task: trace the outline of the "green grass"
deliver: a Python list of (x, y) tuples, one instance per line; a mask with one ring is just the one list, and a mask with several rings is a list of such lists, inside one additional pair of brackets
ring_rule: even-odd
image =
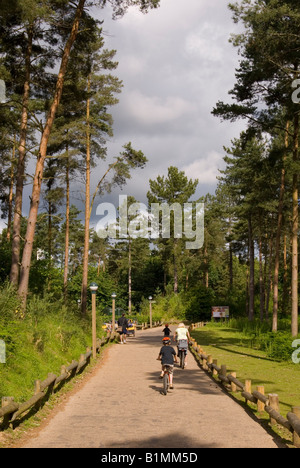
[[(61, 366), (70, 364), (72, 360), (78, 360), (81, 354), (86, 353), (86, 348), (91, 346), (91, 319), (90, 314), (83, 318), (77, 310), (67, 309), (59, 300), (55, 303), (48, 298), (41, 299), (36, 297), (32, 298), (25, 313), (21, 313), (13, 290), (9, 287), (0, 292), (0, 337), (6, 344), (6, 364), (0, 363), (0, 401), (3, 396), (9, 396), (14, 397), (15, 401), (21, 403), (29, 399), (33, 394), (35, 380), (44, 380), (50, 372), (60, 376)], [(99, 316), (97, 329), (99, 338), (103, 333), (101, 318)]]
[[(198, 344), (202, 346), (206, 354), (210, 355), (218, 361), (218, 366), (227, 365), (227, 373), (235, 371), (239, 380), (243, 382), (247, 379), (252, 380), (252, 391), (259, 385), (265, 386), (265, 394), (274, 393), (279, 394), (280, 408), (280, 412), (285, 418), (292, 406), (300, 406), (300, 364), (294, 364), (291, 359), (290, 362), (279, 362), (267, 356), (266, 352), (251, 348), (253, 342), (252, 337), (241, 332), (236, 329), (210, 323), (203, 328), (193, 331), (192, 334)], [(291, 348), (291, 355), (295, 349)]]

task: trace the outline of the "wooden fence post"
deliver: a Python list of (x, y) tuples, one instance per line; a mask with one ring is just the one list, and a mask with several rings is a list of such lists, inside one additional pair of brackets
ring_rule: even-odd
[[(252, 392), (252, 381), (248, 379), (246, 380), (245, 381), (245, 392), (251, 394)], [(246, 405), (248, 402), (248, 401), (246, 398), (245, 401)]]
[[(257, 404), (257, 408), (260, 413), (264, 411), (265, 405), (265, 403), (264, 403), (258, 399)], [(257, 386), (257, 391), (263, 395), (264, 395), (264, 386)]]
[[(270, 406), (270, 407), (276, 411), (277, 412), (279, 412), (279, 396), (276, 394), (270, 394), (268, 395)], [(276, 424), (276, 420), (274, 418), (270, 417), (270, 421), (271, 425), (275, 425)]]
[(208, 355), (208, 361), (207, 359), (208, 369), (210, 371), (212, 371), (211, 365), (213, 361), (212, 356), (213, 355)]
[(34, 394), (35, 395), (36, 395), (41, 392), (41, 380), (35, 380), (34, 385), (35, 385)]
[[(293, 436), (293, 443), (296, 447), (300, 448), (300, 437), (296, 431), (294, 429)], [(293, 407), (292, 409), (292, 413), (295, 414), (300, 420), (300, 407)]]
[[(14, 398), (12, 397), (2, 397), (2, 408), (3, 408), (11, 404), (12, 403), (14, 403)], [(10, 417), (11, 419), (11, 414), (8, 414), (4, 416), (3, 421), (3, 426), (6, 427), (9, 425)]]
[[(233, 382), (231, 382), (231, 390), (232, 392), (236, 392), (237, 391), (237, 387), (235, 383)], [(235, 378), (237, 377), (237, 376), (236, 372), (231, 372), (230, 375)]]

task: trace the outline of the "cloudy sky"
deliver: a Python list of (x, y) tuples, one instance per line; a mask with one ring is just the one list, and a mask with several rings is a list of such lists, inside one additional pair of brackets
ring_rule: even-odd
[[(217, 118), (210, 115), (212, 110), (218, 100), (229, 100), (228, 91), (232, 88), (235, 81), (234, 73), (239, 59), (237, 51), (229, 42), (230, 35), (237, 32), (237, 26), (233, 23), (227, 0), (161, 0), (161, 7), (144, 15), (134, 8), (130, 9), (123, 18), (115, 21), (111, 19), (110, 9), (102, 10), (98, 16), (104, 20), (103, 28), (105, 32), (106, 47), (117, 50), (116, 60), (120, 63), (115, 74), (123, 81), (124, 85), (119, 104), (112, 109), (114, 120), (114, 138), (108, 143), (109, 159), (118, 154), (125, 143), (131, 141), (135, 149), (141, 149), (149, 160), (146, 168), (135, 172), (132, 178), (123, 190), (123, 194), (133, 195), (141, 202), (145, 202), (149, 178), (154, 179), (159, 175), (166, 175), (169, 166), (173, 165), (184, 171), (189, 178), (199, 179), (198, 196), (215, 192), (218, 169), (223, 167), (223, 146), (229, 146), (232, 139), (239, 136), (244, 124), (223, 123)], [(93, 175), (95, 185), (103, 169), (103, 162)], [(110, 197), (115, 200), (121, 190), (116, 190)], [(98, 198), (96, 204), (102, 201)]]
[[(218, 172), (223, 166), (223, 146), (229, 146), (232, 139), (238, 137), (245, 123), (224, 123), (210, 113), (218, 100), (229, 101), (228, 91), (233, 87), (235, 80), (234, 74), (239, 60), (237, 51), (229, 42), (230, 35), (238, 31), (227, 5), (230, 0), (161, 0), (161, 7), (144, 15), (135, 8), (131, 8), (122, 19), (112, 20), (112, 12), (109, 7), (96, 11), (98, 18), (104, 21), (105, 47), (117, 50), (116, 60), (120, 63), (115, 73), (124, 83), (119, 104), (110, 109), (114, 119), (114, 136), (108, 144), (108, 160), (99, 164), (92, 174), (92, 191), (114, 157), (120, 153), (124, 144), (131, 141), (134, 148), (143, 151), (148, 160), (146, 168), (132, 173), (132, 178), (122, 190), (116, 188), (112, 194), (96, 199), (92, 215), (92, 225), (97, 221), (96, 212), (99, 203), (110, 201), (117, 206), (119, 194), (133, 195), (139, 201), (145, 203), (150, 179), (167, 174), (168, 166), (176, 166), (190, 178), (200, 180), (196, 197), (215, 192)], [(84, 210), (84, 186), (74, 185), (72, 202)], [(31, 187), (27, 185), (24, 200), (24, 213), (27, 214)]]

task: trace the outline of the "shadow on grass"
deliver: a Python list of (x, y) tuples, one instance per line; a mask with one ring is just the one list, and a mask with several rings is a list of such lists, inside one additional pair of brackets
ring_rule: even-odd
[[(220, 336), (213, 331), (208, 331), (206, 328), (205, 333), (198, 332), (194, 332), (193, 335), (197, 342), (203, 346), (212, 346), (216, 348), (233, 354), (250, 357), (254, 359), (267, 361), (272, 362), (281, 362), (275, 359), (264, 356), (260, 356), (253, 354), (251, 354), (245, 350), (238, 351), (238, 350), (231, 348), (234, 347), (240, 347), (244, 349), (251, 349), (252, 338), (247, 338), (239, 336), (235, 337), (228, 337)], [(222, 329), (222, 333), (240, 333), (233, 329), (226, 329)]]

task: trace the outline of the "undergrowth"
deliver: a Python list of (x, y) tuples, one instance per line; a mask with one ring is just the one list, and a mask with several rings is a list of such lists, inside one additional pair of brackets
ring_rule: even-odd
[[(91, 345), (91, 319), (90, 314), (83, 318), (77, 309), (67, 308), (62, 302), (55, 300), (49, 295), (42, 298), (34, 296), (29, 299), (26, 311), (22, 312), (21, 304), (12, 286), (6, 285), (0, 291), (0, 340), (5, 343), (5, 363), (0, 363), (0, 399), (4, 396), (13, 396), (17, 402), (25, 401), (32, 396), (35, 380), (44, 380), (49, 372), (60, 374), (61, 365), (67, 365), (74, 359), (79, 359), (80, 355), (85, 352), (87, 347)], [(101, 318), (98, 318), (98, 336), (102, 334)]]

